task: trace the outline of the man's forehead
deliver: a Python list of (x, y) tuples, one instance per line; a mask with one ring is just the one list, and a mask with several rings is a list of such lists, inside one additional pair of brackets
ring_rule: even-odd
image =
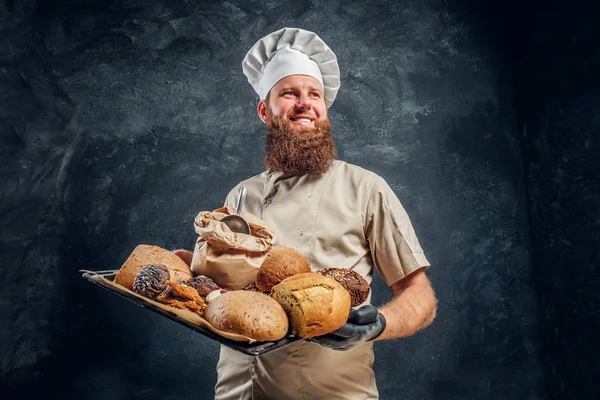
[(305, 87), (312, 90), (318, 90), (322, 92), (323, 88), (320, 82), (312, 76), (304, 75), (296, 74), (298, 75), (290, 75), (283, 78), (273, 87), (277, 88), (279, 90), (286, 87), (292, 88), (301, 87)]

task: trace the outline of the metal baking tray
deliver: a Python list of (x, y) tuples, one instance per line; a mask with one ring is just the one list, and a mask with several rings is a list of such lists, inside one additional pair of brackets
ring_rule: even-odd
[(82, 277), (93, 283), (111, 292), (127, 299), (145, 308), (163, 316), (192, 330), (200, 334), (218, 342), (232, 349), (248, 355), (255, 356), (267, 353), (276, 349), (281, 348), (295, 342), (304, 340), (290, 334), (279, 341), (271, 342), (257, 342), (251, 343), (241, 342), (226, 338), (194, 324), (187, 320), (156, 306), (137, 297), (129, 296), (125, 293), (119, 292), (101, 280), (96, 278), (99, 276), (111, 281), (113, 281), (118, 270), (109, 270), (105, 271), (84, 272)]

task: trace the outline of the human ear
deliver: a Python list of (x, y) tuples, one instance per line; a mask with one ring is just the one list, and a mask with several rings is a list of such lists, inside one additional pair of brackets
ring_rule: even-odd
[(261, 100), (258, 104), (257, 108), (257, 112), (260, 119), (265, 123), (267, 122), (267, 106), (265, 100)]

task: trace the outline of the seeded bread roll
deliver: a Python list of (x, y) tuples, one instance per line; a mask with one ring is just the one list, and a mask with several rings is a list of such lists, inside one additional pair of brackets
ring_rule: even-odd
[(296, 274), (310, 272), (310, 262), (297, 250), (291, 247), (278, 245), (270, 249), (257, 274), (256, 281), (256, 285), (258, 289), (264, 292), (269, 293), (273, 287), (285, 279)]
[(285, 312), (280, 304), (266, 294), (241, 290), (225, 292), (209, 301), (205, 311), (204, 318), (213, 326), (221, 331), (243, 335), (259, 341), (274, 341), (284, 338), (288, 331), (288, 319)]
[(194, 288), (198, 293), (202, 297), (204, 298), (212, 291), (221, 289), (212, 279), (203, 275), (199, 275), (182, 283)]
[(132, 291), (135, 277), (143, 267), (153, 264), (163, 264), (168, 268), (171, 280), (176, 282), (181, 281), (185, 281), (192, 278), (192, 273), (188, 265), (180, 258), (171, 252), (158, 246), (146, 245), (138, 245), (133, 251), (117, 273), (115, 277), (114, 282), (123, 286)]
[(299, 337), (306, 338), (323, 335), (338, 329), (347, 321), (349, 315), (351, 302), (349, 293), (343, 286), (334, 280), (318, 273), (303, 273), (287, 278), (273, 288), (270, 295), (281, 304), (285, 310), (291, 325), (293, 333)]
[(332, 278), (342, 285), (349, 293), (351, 298), (351, 307), (357, 306), (363, 303), (367, 299), (370, 292), (370, 285), (362, 276), (355, 271), (343, 268), (328, 268), (317, 272), (323, 275)]

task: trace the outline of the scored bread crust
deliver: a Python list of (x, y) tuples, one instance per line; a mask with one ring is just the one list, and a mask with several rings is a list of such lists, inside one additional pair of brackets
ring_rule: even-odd
[(275, 341), (283, 338), (287, 334), (289, 326), (287, 316), (281, 305), (266, 294), (242, 290), (236, 290), (224, 293), (209, 302), (204, 313), (204, 318), (215, 328), (222, 331), (241, 335), (252, 338), (258, 341)]
[(138, 245), (133, 251), (117, 273), (115, 277), (114, 282), (123, 286), (132, 291), (135, 277), (140, 270), (144, 267), (153, 264), (162, 264), (166, 266), (170, 274), (170, 280), (177, 282), (181, 280), (186, 281), (194, 277), (188, 265), (175, 254), (167, 250), (157, 246), (149, 245)]
[(302, 338), (309, 338), (330, 333), (340, 328), (348, 319), (351, 301), (348, 291), (340, 284), (334, 280), (320, 274), (311, 272), (299, 274), (287, 278), (273, 288), (270, 295), (280, 303), (287, 313), (293, 333)]

